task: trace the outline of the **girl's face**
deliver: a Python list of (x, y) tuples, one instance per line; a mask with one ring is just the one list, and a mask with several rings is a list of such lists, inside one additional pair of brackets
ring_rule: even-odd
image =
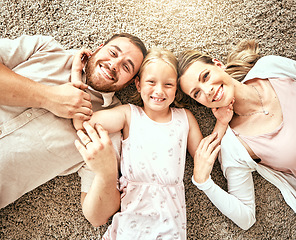
[(144, 109), (148, 108), (155, 111), (167, 110), (172, 102), (174, 101), (177, 87), (177, 74), (171, 66), (165, 62), (161, 60), (156, 60), (156, 61), (148, 63), (145, 67), (144, 71), (142, 72), (141, 79), (136, 79), (135, 83), (138, 91), (141, 95), (144, 105)]
[(225, 69), (224, 65), (218, 60), (215, 59), (213, 60), (214, 64), (212, 65), (197, 61), (190, 65), (189, 67), (181, 77), (180, 80), (180, 86), (182, 91), (201, 104), (207, 107), (211, 108), (215, 108), (219, 107), (228, 106), (232, 100), (234, 96), (234, 83), (232, 78), (224, 71)]

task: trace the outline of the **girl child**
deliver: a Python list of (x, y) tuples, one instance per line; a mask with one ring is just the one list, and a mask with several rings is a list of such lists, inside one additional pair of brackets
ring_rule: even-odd
[(221, 143), (221, 154), (219, 158), (224, 175), (227, 179), (228, 185), (228, 193), (223, 190), (208, 177), (212, 169), (208, 163), (212, 149), (205, 150), (211, 143), (210, 138), (202, 141), (205, 148), (197, 150), (199, 158), (194, 161), (204, 164), (205, 168), (195, 172), (194, 182), (198, 188), (204, 191), (212, 202), (227, 216), (243, 229), (249, 229), (255, 222), (255, 201), (254, 186), (251, 172), (256, 171), (265, 178), (280, 189), (284, 198), (296, 213), (296, 149), (293, 140), (296, 134), (295, 115), (296, 87), (296, 62), (287, 58), (276, 56), (266, 56), (259, 59), (258, 46), (255, 41), (242, 41), (228, 57), (228, 64), (225, 66), (219, 61), (194, 50), (183, 52), (179, 57), (180, 83), (181, 89), (194, 100), (208, 107), (213, 108), (226, 106), (230, 99), (236, 98), (233, 106), (234, 114), (227, 131)]
[[(171, 52), (155, 48), (149, 51), (141, 66), (139, 73), (139, 78), (136, 78), (135, 83), (139, 97), (140, 105), (127, 104), (115, 108), (94, 113), (89, 123), (83, 123), (88, 136), (81, 131), (77, 131), (82, 143), (76, 140), (76, 145), (90, 169), (94, 171), (96, 176), (93, 182), (93, 186), (88, 193), (83, 204), (84, 213), (87, 219), (96, 225), (96, 219), (101, 211), (105, 211), (104, 206), (96, 204), (102, 196), (98, 189), (105, 183), (99, 172), (103, 172), (99, 157), (96, 155), (101, 144), (97, 144), (99, 137), (105, 137), (100, 128), (98, 137), (90, 126), (99, 123), (109, 132), (116, 132), (121, 130), (123, 135), (120, 168), (121, 176), (119, 182), (119, 189), (121, 193), (120, 211), (113, 216), (112, 222), (102, 239), (186, 239), (186, 212), (183, 179), (187, 147), (192, 157), (202, 137), (197, 121), (189, 110), (173, 107), (177, 88), (177, 60)], [(217, 121), (215, 130), (220, 135), (224, 134), (229, 121)], [(114, 209), (118, 210), (119, 195), (117, 190), (117, 194), (113, 194), (105, 205), (113, 205)], [(117, 168), (113, 167), (113, 180)], [(231, 118), (232, 112), (228, 109), (226, 111)], [(77, 129), (82, 127), (73, 122)], [(112, 188), (116, 189), (113, 183)], [(216, 144), (220, 141), (216, 139)]]

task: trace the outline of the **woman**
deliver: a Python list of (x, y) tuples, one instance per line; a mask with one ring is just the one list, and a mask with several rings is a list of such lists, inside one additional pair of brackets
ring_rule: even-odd
[(179, 57), (179, 85), (183, 92), (201, 104), (211, 108), (217, 108), (228, 105), (234, 99), (233, 109), (234, 114), (227, 131), (221, 142), (221, 151), (219, 158), (224, 175), (227, 179), (228, 185), (228, 193), (221, 189), (211, 180), (210, 175), (216, 156), (212, 150), (217, 147), (213, 145), (211, 136), (203, 139), (197, 150), (195, 157), (195, 166), (194, 175), (192, 179), (194, 184), (203, 191), (220, 210), (224, 214), (232, 220), (243, 229), (249, 229), (255, 222), (255, 203), (254, 186), (251, 172), (256, 171), (280, 189), (286, 202), (296, 213), (296, 149), (292, 139), (296, 136), (295, 113), (296, 91), (296, 61), (278, 56), (267, 56), (259, 59), (258, 48), (256, 41), (242, 41), (229, 56), (225, 66), (217, 60), (193, 50), (181, 53)]

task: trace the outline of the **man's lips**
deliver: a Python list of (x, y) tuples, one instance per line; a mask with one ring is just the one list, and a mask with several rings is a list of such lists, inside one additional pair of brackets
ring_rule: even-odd
[(213, 97), (212, 102), (216, 101), (220, 101), (222, 98), (224, 94), (223, 87), (223, 85), (221, 85), (218, 89)]
[(111, 71), (102, 64), (99, 65), (99, 69), (100, 69), (103, 76), (108, 79), (113, 81), (115, 80), (114, 76), (115, 75), (111, 73)]

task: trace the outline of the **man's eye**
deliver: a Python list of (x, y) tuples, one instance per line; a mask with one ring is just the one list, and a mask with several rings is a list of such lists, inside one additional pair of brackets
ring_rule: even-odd
[(204, 80), (206, 80), (209, 75), (209, 72), (206, 72), (203, 77)]
[(124, 65), (124, 69), (125, 71), (130, 72), (129, 70), (129, 66), (128, 65)]

